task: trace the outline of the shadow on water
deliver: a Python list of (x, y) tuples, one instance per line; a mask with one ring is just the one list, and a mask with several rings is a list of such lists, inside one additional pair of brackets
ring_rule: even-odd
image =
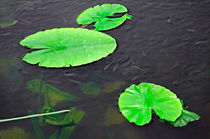
[[(37, 113), (65, 109), (70, 109), (73, 113), (31, 119), (0, 124), (0, 139), (31, 139), (36, 138), (65, 139), (69, 138), (76, 139), (149, 139), (172, 138), (170, 139), (185, 138), (208, 138), (210, 127), (210, 97), (209, 93), (210, 87), (210, 41), (209, 37), (210, 27), (210, 12), (209, 8), (210, 4), (210, 0), (193, 1), (169, 0), (163, 1), (159, 0), (153, 1), (143, 0), (139, 1), (135, 0), (121, 0), (120, 3), (128, 7), (130, 15), (133, 15), (133, 19), (116, 29), (105, 32), (117, 39), (118, 45), (117, 50), (109, 56), (97, 62), (79, 67), (55, 69), (50, 69), (42, 68), (25, 63), (20, 59), (29, 51), (19, 45), (19, 41), (28, 35), (36, 32), (42, 30), (59, 27), (78, 27), (76, 20), (77, 15), (87, 8), (98, 4), (109, 3), (116, 3), (116, 1), (110, 0), (93, 1), (87, 0), (40, 0), (30, 1), (2, 0), (0, 4), (0, 107), (0, 119), (33, 113)], [(120, 113), (117, 104), (119, 95), (131, 84), (138, 84), (141, 82), (152, 82), (166, 87), (174, 92), (195, 112), (201, 115), (201, 120), (190, 124), (182, 128), (175, 128), (168, 124), (159, 122), (156, 120), (142, 128), (128, 122)], [(153, 119), (158, 119), (155, 115)]]

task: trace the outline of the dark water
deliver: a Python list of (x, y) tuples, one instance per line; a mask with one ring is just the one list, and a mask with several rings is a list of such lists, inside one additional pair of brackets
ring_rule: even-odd
[[(104, 32), (117, 39), (118, 44), (118, 48), (113, 54), (97, 62), (79, 67), (55, 69), (47, 69), (25, 63), (21, 59), (29, 50), (20, 46), (19, 41), (31, 34), (42, 30), (60, 27), (77, 27), (76, 18), (84, 9), (98, 4), (109, 3), (115, 3), (115, 0), (102, 0), (98, 1), (84, 0), (36, 0), (32, 1), (4, 0), (0, 0), (0, 7), (3, 12), (0, 13), (1, 18), (5, 17), (5, 22), (10, 23), (17, 21), (16, 25), (0, 28), (0, 119), (22, 115), (27, 115), (29, 109), (36, 113), (40, 112), (39, 106), (40, 102), (39, 93), (31, 91), (26, 88), (29, 81), (38, 79), (62, 91), (76, 95), (79, 99), (72, 101), (64, 101), (59, 103), (54, 107), (56, 110), (67, 109), (73, 106), (85, 112), (84, 117), (72, 133), (70, 139), (169, 139), (189, 139), (206, 139), (210, 138), (210, 28), (210, 0), (204, 0), (120, 0), (117, 2), (124, 5), (129, 8), (129, 12), (134, 18), (118, 28)], [(167, 87), (183, 99), (186, 105), (190, 106), (190, 110), (201, 115), (201, 119), (182, 128), (175, 128), (168, 124), (159, 122), (157, 116), (153, 115), (153, 122), (148, 125), (143, 127), (139, 127), (123, 119), (119, 112), (117, 104), (119, 95), (126, 88), (132, 84), (138, 84), (142, 82), (152, 82)], [(0, 123), (0, 132), (9, 129), (16, 127), (23, 129), (27, 135), (25, 138), (37, 138), (30, 119), (5, 123)], [(56, 131), (57, 127), (48, 125), (41, 129), (47, 138)], [(93, 90), (84, 92), (86, 86)]]

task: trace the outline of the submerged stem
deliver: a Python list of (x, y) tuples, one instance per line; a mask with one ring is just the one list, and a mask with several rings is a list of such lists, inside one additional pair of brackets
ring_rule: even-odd
[(25, 119), (38, 117), (50, 115), (59, 114), (63, 113), (70, 112), (70, 110), (59, 110), (61, 111), (57, 111), (45, 113), (39, 114), (34, 114), (25, 116), (10, 118), (6, 119), (2, 119), (1, 118), (0, 123), (3, 122), (7, 122), (12, 121)]

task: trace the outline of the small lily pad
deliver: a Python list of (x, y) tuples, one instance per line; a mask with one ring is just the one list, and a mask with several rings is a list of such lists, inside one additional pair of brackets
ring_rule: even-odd
[(181, 115), (182, 111), (182, 105), (180, 101), (174, 93), (167, 89), (161, 86), (150, 83), (142, 83), (138, 85), (133, 85), (126, 89), (125, 92), (120, 95), (119, 100), (119, 106), (120, 110), (125, 117), (129, 122), (133, 122), (136, 124), (141, 126), (146, 124), (150, 122), (152, 118), (152, 110), (162, 119), (173, 122)]
[(91, 7), (87, 9), (78, 16), (77, 21), (78, 24), (83, 24), (81, 25), (87, 24), (91, 24), (95, 22), (95, 24), (93, 25), (97, 31), (108, 30), (115, 28), (119, 26), (125, 22), (127, 18), (128, 19), (131, 19), (131, 15), (125, 14), (121, 17), (111, 17), (115, 15), (113, 14), (120, 13), (124, 13), (128, 12), (127, 8), (124, 6), (120, 4), (105, 4), (101, 5), (98, 5), (94, 7)]
[(197, 114), (193, 112), (191, 112), (185, 109), (184, 108), (181, 115), (175, 122), (171, 122), (171, 124), (175, 127), (181, 127), (185, 126), (190, 122), (196, 121), (200, 119), (200, 115)]
[(23, 58), (23, 60), (31, 64), (39, 64), (39, 66), (48, 67), (62, 67), (77, 66), (90, 63), (98, 60), (109, 55), (115, 50), (117, 45), (115, 39), (108, 35), (103, 33), (91, 30), (78, 28), (56, 28), (58, 29), (53, 29), (39, 32), (31, 35), (27, 37), (19, 43), (23, 46), (26, 46), (32, 49), (35, 49), (36, 51), (26, 54)]

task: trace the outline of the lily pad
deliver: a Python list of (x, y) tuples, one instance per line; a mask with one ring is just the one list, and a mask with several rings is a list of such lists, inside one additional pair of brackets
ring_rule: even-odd
[(111, 17), (115, 15), (113, 14), (120, 13), (124, 13), (128, 12), (127, 8), (125, 6), (118, 4), (104, 4), (102, 5), (98, 5), (94, 7), (91, 7), (87, 9), (78, 16), (77, 21), (78, 24), (83, 24), (81, 25), (87, 24), (91, 24), (95, 22), (95, 24), (93, 25), (95, 28), (95, 30), (99, 31), (112, 29), (117, 27), (124, 23), (126, 20), (127, 19), (131, 19), (131, 15), (125, 14), (121, 17), (115, 17), (117, 18)]
[(185, 109), (184, 108), (181, 115), (175, 122), (171, 122), (171, 124), (175, 127), (181, 127), (185, 126), (190, 122), (196, 121), (200, 119), (200, 115), (197, 114), (193, 112), (191, 112)]
[(119, 100), (119, 106), (120, 110), (125, 117), (129, 122), (133, 122), (138, 125), (142, 126), (150, 122), (152, 118), (152, 110), (162, 119), (172, 122), (173, 122), (181, 115), (182, 111), (182, 105), (180, 101), (174, 93), (167, 89), (161, 86), (150, 83), (142, 83), (138, 85), (133, 85), (126, 89), (125, 92), (120, 95)]
[(117, 45), (115, 39), (108, 35), (103, 33), (91, 30), (78, 28), (59, 28), (43, 31), (30, 35), (20, 42), (21, 45), (26, 46), (32, 49), (36, 49), (36, 51), (26, 54), (23, 58), (23, 60), (31, 64), (39, 64), (39, 66), (50, 67), (62, 67), (77, 66), (90, 63), (98, 60), (109, 55), (115, 50)]

